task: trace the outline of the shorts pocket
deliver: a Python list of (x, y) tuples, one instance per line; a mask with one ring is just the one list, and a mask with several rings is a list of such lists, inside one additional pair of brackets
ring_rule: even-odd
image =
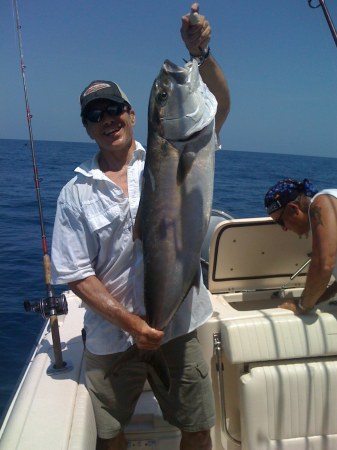
[(203, 361), (203, 362), (197, 364), (196, 369), (200, 375), (202, 379), (205, 379), (208, 375), (209, 371), (209, 367), (207, 363)]

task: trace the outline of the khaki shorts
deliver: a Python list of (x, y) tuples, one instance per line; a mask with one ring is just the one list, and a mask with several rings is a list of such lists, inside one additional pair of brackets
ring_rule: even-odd
[(164, 418), (171, 424), (186, 432), (195, 432), (210, 429), (214, 424), (214, 406), (213, 393), (208, 373), (209, 369), (202, 354), (196, 331), (165, 343), (161, 348), (169, 370), (170, 378), (170, 387), (168, 392), (151, 366), (142, 359), (140, 351), (137, 355), (119, 368), (117, 373), (111, 373), (111, 368), (122, 353), (107, 355), (94, 355), (85, 350), (86, 378), (86, 384), (92, 400), (96, 421), (98, 436), (103, 439), (110, 439), (116, 436), (129, 423), (138, 399), (143, 389), (146, 378), (148, 380), (161, 408)]

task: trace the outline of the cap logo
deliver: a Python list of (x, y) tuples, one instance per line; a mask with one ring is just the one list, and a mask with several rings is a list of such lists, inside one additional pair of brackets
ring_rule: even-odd
[(112, 88), (111, 87), (109, 84), (105, 83), (98, 83), (91, 86), (83, 93), (83, 97), (85, 97), (88, 95), (98, 91), (102, 89), (108, 88)]

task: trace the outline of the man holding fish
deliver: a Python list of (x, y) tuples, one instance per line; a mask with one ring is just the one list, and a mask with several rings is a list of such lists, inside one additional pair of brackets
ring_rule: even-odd
[[(145, 150), (134, 137), (135, 113), (126, 95), (115, 82), (95, 81), (85, 88), (80, 97), (82, 121), (90, 137), (96, 141), (100, 151), (92, 159), (81, 164), (76, 170), (77, 174), (62, 190), (59, 196), (53, 236), (52, 255), (53, 280), (57, 284), (67, 284), (84, 302), (87, 309), (85, 317), (86, 348), (85, 352), (86, 384), (93, 403), (98, 433), (97, 450), (127, 449), (123, 431), (130, 419), (147, 378), (167, 421), (182, 430), (180, 449), (207, 450), (212, 448), (210, 429), (214, 423), (213, 395), (208, 374), (208, 368), (203, 359), (196, 332), (197, 328), (208, 320), (212, 313), (212, 307), (208, 293), (202, 281), (199, 262), (200, 250), (211, 207), (213, 180), (213, 161), (218, 135), (229, 111), (229, 94), (227, 84), (221, 69), (209, 51), (211, 28), (206, 18), (198, 14), (200, 6), (194, 3), (189, 14), (182, 17), (181, 35), (192, 59), (183, 69), (166, 60), (152, 88), (149, 105), (149, 125), (147, 159), (145, 164)], [(198, 210), (199, 217), (188, 223), (188, 205)], [(133, 354), (123, 365), (118, 363), (132, 346)], [(143, 177), (144, 185), (138, 216), (136, 221)], [(196, 242), (196, 252), (185, 253), (195, 246), (188, 241), (190, 235), (192, 243)]]

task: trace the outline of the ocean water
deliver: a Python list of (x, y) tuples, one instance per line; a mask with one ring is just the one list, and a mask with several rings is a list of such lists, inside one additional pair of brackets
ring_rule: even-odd
[[(24, 300), (37, 301), (47, 296), (44, 281), (42, 243), (32, 165), (30, 146), (27, 140), (0, 140), (0, 315), (0, 418), (4, 412), (15, 388), (25, 362), (44, 322), (39, 315), (25, 312), (23, 305)], [(314, 157), (224, 150), (216, 153), (216, 171), (215, 175), (214, 208), (224, 210), (237, 218), (266, 216), (262, 202), (266, 190), (281, 178), (290, 177), (297, 179), (309, 178), (317, 189), (337, 186), (337, 158)], [(92, 155), (96, 150), (95, 144), (61, 142), (35, 141), (36, 158), (39, 175), (45, 229), (50, 254), (52, 230), (57, 197), (61, 188), (73, 175), (73, 170), (78, 164)], [(56, 292), (62, 291), (62, 286)]]

